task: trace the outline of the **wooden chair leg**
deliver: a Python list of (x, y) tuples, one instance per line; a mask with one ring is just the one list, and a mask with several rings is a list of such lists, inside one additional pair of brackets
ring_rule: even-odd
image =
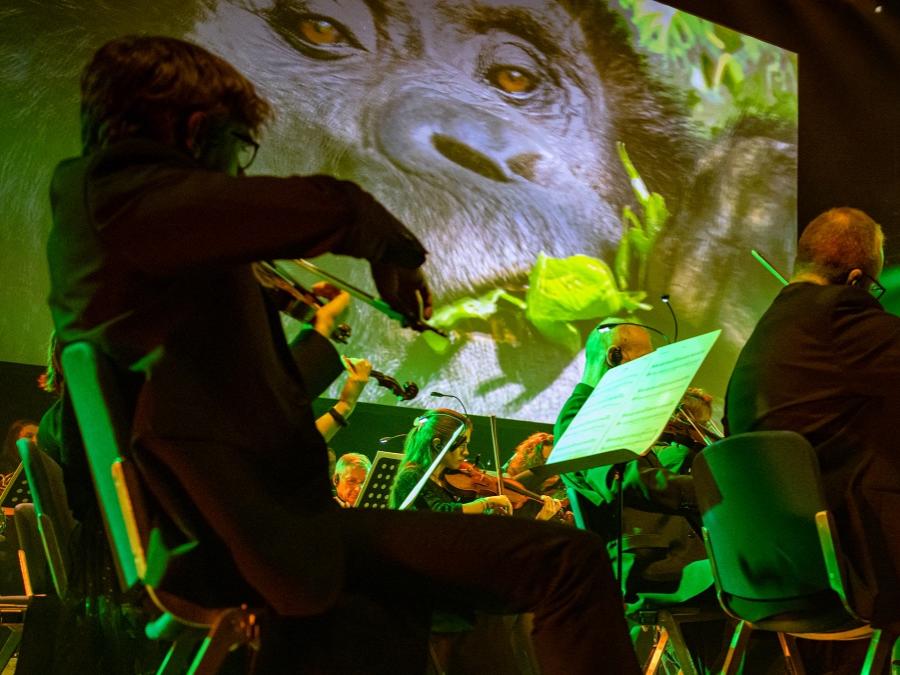
[(796, 645), (796, 641), (793, 636), (779, 632), (777, 633), (788, 671), (792, 675), (806, 675), (804, 666), (799, 656)]
[(246, 645), (253, 645), (257, 638), (258, 630), (255, 615), (244, 608), (234, 608), (223, 613), (219, 616), (200, 645), (196, 653), (191, 666), (187, 671), (187, 675), (216, 675), (230, 652), (236, 647)]
[(738, 675), (752, 630), (744, 621), (740, 621), (735, 627), (729, 647), (722, 668), (721, 675)]
[(431, 670), (429, 671), (430, 675), (446, 675), (444, 664), (449, 653), (449, 644), (443, 637), (439, 637), (433, 633), (428, 640), (429, 663)]
[(643, 671), (644, 675), (656, 675), (669, 638), (668, 632), (664, 629), (660, 628), (657, 632), (657, 639), (653, 649), (647, 661)]
[(663, 610), (659, 614), (659, 620), (660, 624), (669, 635), (669, 641), (674, 652), (683, 675), (698, 675), (694, 662), (686, 643), (682, 632), (679, 625), (670, 612)]

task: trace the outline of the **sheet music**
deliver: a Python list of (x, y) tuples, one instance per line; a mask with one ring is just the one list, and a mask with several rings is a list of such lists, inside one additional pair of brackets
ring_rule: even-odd
[[(622, 461), (622, 450), (636, 457), (647, 453), (661, 433), (721, 331), (717, 330), (712, 332), (665, 346), (647, 355), (612, 369), (607, 372), (551, 452), (546, 466), (567, 464), (597, 456), (596, 466)], [(608, 453), (616, 453), (614, 461), (606, 462), (599, 456)]]

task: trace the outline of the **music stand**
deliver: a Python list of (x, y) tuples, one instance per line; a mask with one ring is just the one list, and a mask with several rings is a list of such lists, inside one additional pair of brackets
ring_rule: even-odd
[(613, 464), (619, 517), (617, 577), (622, 584), (622, 517), (624, 501), (622, 479), (625, 463), (649, 454), (707, 355), (721, 332), (718, 330), (665, 346), (651, 353), (607, 371), (577, 414), (561, 438), (557, 440), (545, 465), (532, 468), (532, 472), (540, 478)]
[(0, 496), (0, 507), (13, 509), (20, 503), (32, 501), (32, 497), (21, 462), (11, 476)]
[(355, 507), (364, 508), (385, 509), (389, 508), (389, 500), (393, 482), (404, 456), (402, 453), (397, 453), (378, 450), (355, 503)]
[(718, 330), (665, 346), (651, 353), (607, 371), (577, 414), (563, 436), (555, 442), (546, 464), (532, 468), (533, 473), (542, 478), (563, 473), (624, 462), (646, 455), (652, 448), (719, 335), (721, 331)]

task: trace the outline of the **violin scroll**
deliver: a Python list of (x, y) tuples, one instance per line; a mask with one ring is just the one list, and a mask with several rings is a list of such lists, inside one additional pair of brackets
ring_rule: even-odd
[(401, 400), (412, 400), (419, 394), (419, 388), (413, 381), (408, 381), (401, 385), (400, 382), (393, 377), (376, 370), (372, 370), (369, 375), (374, 378), (379, 385), (388, 389)]

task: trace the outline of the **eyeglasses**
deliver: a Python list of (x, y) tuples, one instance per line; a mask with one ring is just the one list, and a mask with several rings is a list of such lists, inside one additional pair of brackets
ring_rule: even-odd
[(872, 283), (871, 284), (868, 289), (868, 291), (875, 299), (879, 299), (883, 296), (886, 291), (885, 287), (879, 283), (876, 279), (867, 274), (863, 273), (860, 275)]
[(238, 166), (241, 171), (246, 171), (254, 161), (260, 145), (248, 135), (242, 132), (231, 130), (232, 135), (238, 139), (240, 146), (238, 149)]

